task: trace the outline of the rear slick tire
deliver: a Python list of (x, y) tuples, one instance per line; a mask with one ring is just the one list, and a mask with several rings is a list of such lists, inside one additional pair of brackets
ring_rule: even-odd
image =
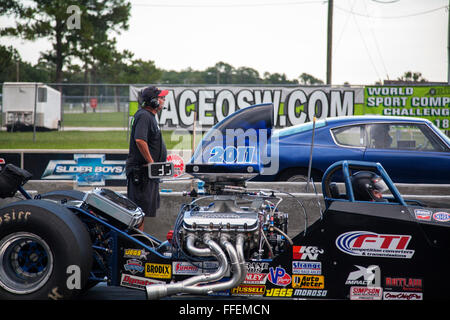
[(83, 289), (88, 279), (91, 268), (93, 255), (91, 241), (85, 226), (72, 211), (62, 206), (45, 200), (25, 200), (10, 204), (0, 209), (0, 273), (0, 299), (24, 300), (29, 299), (37, 300), (48, 299), (70, 299), (76, 297)]

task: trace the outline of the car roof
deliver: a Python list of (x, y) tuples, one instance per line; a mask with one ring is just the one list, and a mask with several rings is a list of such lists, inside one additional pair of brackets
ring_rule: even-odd
[(426, 123), (430, 123), (430, 121), (422, 118), (408, 117), (392, 116), (372, 115), (362, 115), (358, 116), (348, 116), (330, 117), (325, 119), (328, 125), (332, 125), (348, 123), (362, 122), (366, 123), (371, 121), (378, 122), (405, 122)]
[[(424, 123), (433, 124), (429, 120), (421, 118), (394, 116), (370, 115), (360, 115), (358, 116), (344, 116), (330, 117), (322, 119), (316, 121), (316, 128), (327, 128), (338, 126), (342, 126), (363, 123), (379, 122), (384, 123), (400, 123), (398, 122), (409, 123), (413, 122), (416, 123)], [(312, 121), (299, 124), (293, 126), (285, 127), (276, 129), (272, 136), (289, 136), (293, 134), (297, 134), (303, 132), (307, 132), (312, 130)]]

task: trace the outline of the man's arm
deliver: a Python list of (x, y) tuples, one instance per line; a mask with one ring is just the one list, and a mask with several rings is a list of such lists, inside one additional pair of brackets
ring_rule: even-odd
[(148, 164), (149, 163), (153, 163), (154, 161), (151, 156), (148, 146), (146, 141), (141, 139), (136, 139), (136, 144), (140, 152)]

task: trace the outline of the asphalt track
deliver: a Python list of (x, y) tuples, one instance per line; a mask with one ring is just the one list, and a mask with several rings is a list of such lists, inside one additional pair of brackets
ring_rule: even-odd
[(83, 294), (78, 297), (78, 300), (146, 300), (146, 295), (144, 291), (117, 286), (109, 286), (105, 283), (100, 283)]

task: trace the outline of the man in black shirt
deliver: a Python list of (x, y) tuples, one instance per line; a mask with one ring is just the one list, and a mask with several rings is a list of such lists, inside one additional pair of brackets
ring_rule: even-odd
[[(126, 161), (127, 187), (127, 197), (138, 205), (144, 212), (146, 217), (155, 217), (160, 204), (159, 183), (159, 179), (150, 179), (148, 176), (148, 164), (155, 162), (166, 162), (167, 154), (166, 146), (163, 139), (160, 129), (155, 116), (163, 107), (168, 90), (161, 90), (152, 86), (144, 89), (141, 93), (141, 108), (135, 113), (131, 131), (129, 151), (128, 157)], [(144, 222), (139, 227), (140, 231), (144, 229)]]

